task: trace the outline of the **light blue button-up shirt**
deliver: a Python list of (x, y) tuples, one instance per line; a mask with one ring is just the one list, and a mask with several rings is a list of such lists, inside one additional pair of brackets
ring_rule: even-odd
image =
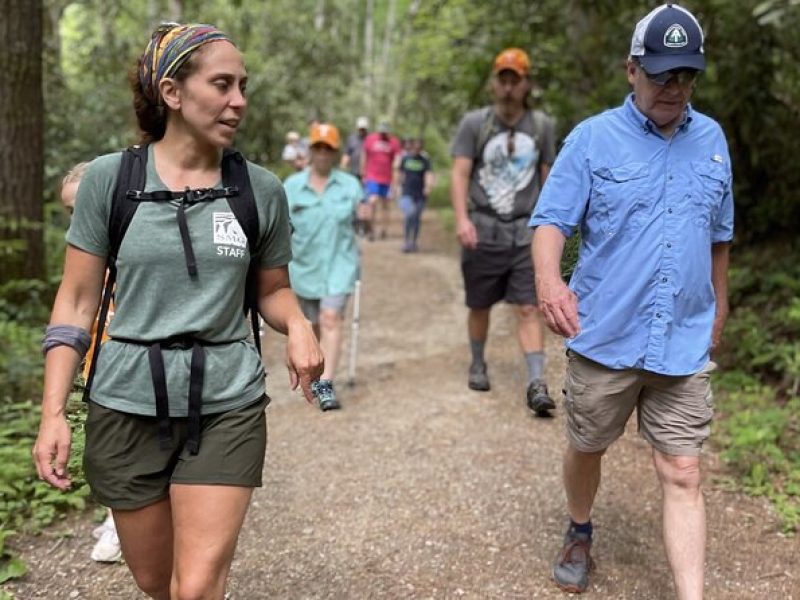
[(293, 227), (292, 240), (292, 260), (289, 264), (289, 273), (292, 287), (297, 295), (304, 298), (313, 299), (352, 293), (359, 271), (359, 253), (353, 226), (354, 212), (363, 195), (361, 184), (354, 176), (334, 168), (321, 195), (309, 185), (310, 168), (306, 169), (292, 175), (284, 183)]
[(547, 180), (530, 221), (532, 227), (547, 224), (555, 226), (567, 237), (578, 227), (582, 236), (578, 262), (569, 285), (577, 296), (581, 332), (566, 345), (577, 353), (613, 369), (638, 368), (665, 375), (686, 375), (699, 372), (708, 361), (715, 306), (712, 272), (711, 244), (731, 241), (733, 233), (732, 172), (724, 133), (715, 121), (688, 106), (685, 120), (671, 138), (665, 138), (651, 121), (636, 107), (630, 94), (623, 105), (581, 122), (568, 136)]

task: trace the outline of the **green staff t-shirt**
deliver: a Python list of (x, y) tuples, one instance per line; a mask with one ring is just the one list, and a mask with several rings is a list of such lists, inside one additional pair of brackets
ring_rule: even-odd
[[(109, 408), (135, 414), (155, 415), (155, 402), (147, 345), (127, 343), (112, 338), (150, 342), (176, 336), (191, 336), (216, 344), (206, 346), (202, 414), (220, 413), (246, 405), (263, 395), (265, 371), (255, 346), (248, 339), (249, 327), (242, 311), (246, 276), (250, 258), (247, 240), (225, 197), (187, 206), (185, 212), (198, 272), (195, 278), (188, 274), (177, 218), (178, 202), (141, 202), (122, 241), (117, 260), (116, 311), (108, 331), (112, 339), (102, 344), (90, 400)], [(74, 214), (66, 242), (91, 254), (106, 257), (109, 250), (108, 223), (112, 198), (121, 160), (121, 152), (99, 157), (91, 163), (79, 187)], [(259, 240), (255, 253), (262, 268), (286, 266), (291, 259), (290, 229), (286, 196), (279, 180), (267, 170), (248, 162), (247, 166), (259, 216)], [(191, 349), (163, 349), (171, 416), (187, 416)], [(167, 189), (155, 170), (152, 146), (148, 150), (146, 192)]]

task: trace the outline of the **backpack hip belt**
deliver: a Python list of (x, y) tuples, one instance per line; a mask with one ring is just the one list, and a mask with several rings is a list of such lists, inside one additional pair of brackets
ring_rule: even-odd
[(202, 412), (202, 392), (204, 380), (205, 356), (204, 346), (228, 344), (232, 342), (210, 342), (191, 336), (173, 336), (173, 337), (152, 341), (143, 341), (114, 337), (114, 341), (144, 346), (148, 346), (148, 355), (155, 398), (159, 445), (162, 450), (172, 449), (172, 429), (169, 414), (169, 403), (163, 354), (163, 349), (173, 349), (192, 350), (188, 404), (188, 429), (186, 446), (192, 456), (199, 452), (200, 438), (200, 420)]

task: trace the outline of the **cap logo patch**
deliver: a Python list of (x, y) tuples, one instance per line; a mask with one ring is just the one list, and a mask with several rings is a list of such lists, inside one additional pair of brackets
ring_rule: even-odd
[(672, 48), (680, 48), (685, 47), (688, 43), (688, 37), (684, 28), (679, 24), (673, 24), (666, 30), (663, 42), (665, 47)]

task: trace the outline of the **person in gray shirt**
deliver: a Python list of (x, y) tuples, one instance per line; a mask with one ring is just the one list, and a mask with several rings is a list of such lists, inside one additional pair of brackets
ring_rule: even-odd
[(555, 406), (548, 393), (544, 377), (543, 329), (541, 316), (537, 307), (530, 245), (532, 233), (528, 227), (528, 220), (555, 157), (554, 121), (542, 111), (528, 109), (528, 98), (532, 87), (529, 56), (520, 48), (507, 48), (496, 57), (490, 82), (495, 104), (468, 113), (463, 117), (452, 144), (453, 161), (451, 199), (455, 215), (457, 236), (462, 246), (462, 269), (469, 312), (468, 327), (472, 356), (468, 379), (469, 389), (484, 391), (491, 389), (483, 350), (488, 336), (490, 308), (501, 299), (511, 303), (517, 316), (519, 341), (528, 368), (527, 405), (536, 416), (547, 416)]

